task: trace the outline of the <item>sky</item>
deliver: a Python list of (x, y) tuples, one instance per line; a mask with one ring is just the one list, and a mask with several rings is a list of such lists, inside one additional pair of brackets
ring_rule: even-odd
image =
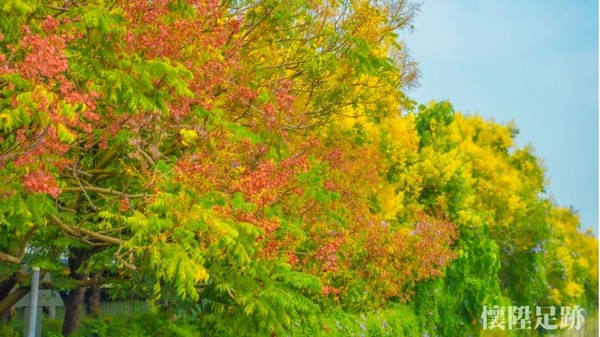
[(583, 229), (592, 228), (598, 237), (598, 2), (594, 0), (423, 0), (412, 32), (403, 35), (410, 54), (418, 61), (421, 74), (419, 86), (408, 94), (419, 103), (448, 99), (457, 111), (467, 114), (478, 114), (501, 123), (514, 122), (520, 131), (516, 141), (519, 146), (533, 145), (537, 156), (541, 157), (550, 181), (548, 192), (559, 206), (572, 207), (579, 212)]

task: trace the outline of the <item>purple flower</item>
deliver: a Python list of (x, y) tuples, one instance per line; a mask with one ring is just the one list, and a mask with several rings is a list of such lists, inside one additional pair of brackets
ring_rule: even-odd
[(541, 248), (540, 244), (538, 244), (531, 250), (535, 253), (538, 253), (542, 252), (542, 248)]
[(387, 327), (387, 325), (386, 321), (382, 321), (382, 327), (385, 328)]
[(381, 225), (383, 228), (387, 228), (388, 224), (386, 221), (382, 221), (381, 224)]

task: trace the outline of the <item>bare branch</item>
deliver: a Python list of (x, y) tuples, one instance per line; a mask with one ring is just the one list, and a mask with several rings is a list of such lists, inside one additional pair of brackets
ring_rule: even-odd
[(62, 12), (67, 12), (70, 10), (67, 8), (59, 7), (50, 5), (46, 5), (51, 9), (56, 10)]
[(140, 153), (149, 164), (153, 166), (155, 165), (155, 162), (149, 154), (140, 147), (142, 146), (138, 146), (138, 149)]
[(21, 264), (22, 259), (19, 258), (11, 255), (0, 252), (0, 262), (7, 262), (19, 265), (20, 264)]
[[(137, 270), (137, 267), (129, 261), (129, 262), (125, 260), (122, 256), (117, 256), (115, 253), (115, 255), (119, 261), (120, 262), (127, 268), (131, 270)], [(130, 261), (132, 258), (133, 251), (128, 251), (127, 253), (130, 257)]]
[(86, 192), (90, 192), (102, 194), (109, 195), (124, 197), (130, 199), (142, 198), (146, 198), (150, 196), (149, 194), (128, 194), (121, 191), (99, 187), (91, 186), (84, 187), (69, 187), (62, 189), (62, 193), (82, 192), (82, 191)]
[(83, 192), (84, 195), (90, 204), (93, 210), (97, 210), (97, 208), (89, 196), (84, 188), (78, 175), (77, 172), (78, 171), (76, 165), (77, 167), (78, 162), (77, 161), (74, 165), (73, 170), (73, 176), (77, 182), (79, 186)]
[(89, 230), (83, 227), (78, 227), (76, 228), (68, 225), (61, 221), (59, 218), (52, 214), (49, 215), (49, 216), (53, 223), (69, 234), (79, 239), (82, 233), (95, 239), (109, 244), (116, 245), (120, 245), (124, 242), (120, 239), (108, 236)]
[(23, 259), (26, 253), (26, 250), (27, 242), (31, 236), (39, 227), (39, 225), (33, 225), (27, 232), (22, 239), (21, 242), (18, 252), (18, 257), (21, 261)]

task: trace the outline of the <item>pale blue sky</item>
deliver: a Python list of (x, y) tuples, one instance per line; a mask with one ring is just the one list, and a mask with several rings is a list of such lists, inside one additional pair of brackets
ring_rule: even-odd
[(532, 144), (536, 154), (543, 159), (550, 181), (549, 192), (560, 206), (570, 206), (579, 211), (583, 228), (593, 227), (598, 232), (598, 2), (594, 0), (423, 0), (421, 10), (414, 23), (414, 33), (404, 35), (411, 54), (420, 63), (421, 86), (408, 94), (420, 103), (436, 100), (449, 99), (457, 111), (469, 114), (478, 113), (499, 122), (514, 121), (520, 130), (517, 142), (520, 146)]

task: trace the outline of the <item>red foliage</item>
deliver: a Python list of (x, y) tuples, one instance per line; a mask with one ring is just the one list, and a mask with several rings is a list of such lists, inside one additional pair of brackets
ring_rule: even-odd
[(314, 256), (315, 260), (322, 263), (322, 270), (326, 272), (331, 271), (335, 271), (339, 270), (338, 259), (338, 252), (341, 246), (345, 240), (342, 236), (336, 235), (333, 232), (334, 237), (320, 247)]
[[(18, 70), (25, 78), (34, 79), (41, 75), (47, 78), (53, 78), (58, 74), (67, 71), (68, 67), (67, 60), (64, 51), (66, 47), (65, 36), (53, 34), (46, 36), (32, 33), (30, 29), (26, 26), (24, 35), (20, 47), (28, 52), (24, 59), (20, 64)], [(44, 25), (54, 27), (54, 22), (46, 24), (47, 20)]]
[(287, 159), (278, 164), (271, 161), (267, 161), (259, 164), (257, 168), (240, 179), (240, 181), (234, 184), (234, 188), (243, 193), (248, 197), (249, 201), (253, 202), (260, 206), (272, 203), (280, 196), (287, 191), (292, 189), (296, 180), (296, 175), (309, 169), (309, 163), (305, 155), (300, 155), (295, 157)]
[[(183, 117), (190, 113), (192, 105), (197, 104), (208, 110), (213, 109), (215, 96), (228, 86), (232, 71), (240, 68), (239, 48), (242, 43), (231, 37), (239, 27), (239, 18), (225, 19), (223, 15), (223, 8), (218, 6), (218, 1), (187, 1), (196, 11), (194, 18), (177, 16), (170, 12), (168, 5), (170, 1), (161, 0), (159, 1), (140, 1), (128, 2), (125, 6), (127, 19), (131, 22), (130, 29), (126, 32), (125, 41), (126, 51), (144, 54), (147, 59), (167, 58), (175, 62), (180, 62), (192, 73), (194, 80), (189, 83), (190, 89), (196, 94), (194, 98), (181, 98), (176, 102), (168, 102), (169, 110), (178, 117)], [(189, 46), (203, 46), (200, 50)], [(234, 90), (241, 84), (236, 83)]]
[(130, 209), (130, 203), (128, 198), (126, 197), (125, 197), (120, 200), (120, 205), (119, 209), (124, 212)]
[(322, 289), (322, 293), (326, 296), (331, 295), (329, 294), (339, 295), (341, 291), (339, 290), (341, 289), (330, 286), (323, 286)]
[(23, 182), (24, 188), (28, 191), (35, 193), (45, 193), (57, 199), (61, 191), (58, 187), (55, 177), (43, 170), (32, 173), (23, 175)]
[(51, 16), (47, 16), (43, 23), (42, 24), (42, 29), (47, 33), (54, 33), (56, 30), (59, 24), (59, 23), (56, 19)]

